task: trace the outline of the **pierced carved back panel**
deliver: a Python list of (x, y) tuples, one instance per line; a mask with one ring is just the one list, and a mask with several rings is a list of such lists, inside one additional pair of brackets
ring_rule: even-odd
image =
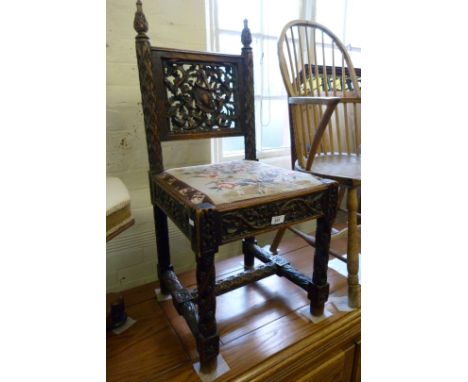
[(225, 136), (244, 136), (243, 122), (242, 118), (243, 106), (240, 100), (243, 88), (241, 57), (210, 54), (203, 54), (154, 49), (153, 54), (156, 88), (158, 126), (162, 140), (201, 138)]

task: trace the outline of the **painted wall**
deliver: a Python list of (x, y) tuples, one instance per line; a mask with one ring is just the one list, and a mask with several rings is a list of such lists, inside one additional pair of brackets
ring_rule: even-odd
[[(134, 41), (136, 33), (133, 28), (133, 19), (136, 8), (133, 0), (107, 0), (106, 46), (107, 52), (107, 170), (108, 176), (116, 176), (122, 179), (129, 189), (131, 197), (132, 212), (135, 218), (136, 224), (107, 244), (107, 290), (112, 291), (133, 287), (154, 280), (156, 276), (156, 253), (152, 209), (150, 201), (147, 176), (148, 164)], [(149, 25), (149, 36), (153, 45), (198, 50), (206, 50), (205, 13), (204, 0), (147, 0), (142, 3)], [(210, 159), (210, 141), (193, 142), (190, 151), (185, 142), (163, 143), (163, 151), (166, 167), (174, 167), (182, 165), (208, 163)], [(182, 255), (190, 251), (188, 242), (177, 228), (171, 224), (170, 232), (173, 261), (177, 271), (192, 268), (195, 259)]]

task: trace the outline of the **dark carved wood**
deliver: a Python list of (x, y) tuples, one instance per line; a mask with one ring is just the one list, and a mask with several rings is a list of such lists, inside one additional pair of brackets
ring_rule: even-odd
[(247, 233), (257, 231), (270, 230), (276, 228), (271, 226), (271, 220), (273, 216), (285, 215), (285, 219), (284, 224), (289, 224), (293, 222), (321, 215), (322, 213), (322, 205), (323, 193), (316, 193), (311, 195), (262, 204), (257, 206), (239, 209), (232, 211), (221, 213), (222, 231), (222, 241), (223, 243), (241, 238)]
[(329, 293), (329, 285), (327, 281), (327, 272), (329, 257), (329, 252), (332, 223), (335, 218), (338, 206), (338, 183), (330, 183), (326, 198), (323, 198), (323, 204), (324, 216), (320, 217), (317, 221), (314, 263), (312, 282), (310, 286), (308, 296), (311, 301), (310, 312), (314, 315), (319, 315), (323, 314), (325, 302), (327, 301)]
[[(153, 210), (155, 226), (157, 251), (158, 261), (157, 269), (158, 279), (163, 280), (162, 276), (165, 271), (173, 269), (170, 261), (169, 238), (168, 232), (167, 217), (165, 213), (156, 205), (154, 205)], [(166, 294), (170, 292), (165, 283), (161, 281), (160, 285), (161, 293)]]
[[(247, 285), (253, 282), (258, 281), (262, 279), (270, 276), (276, 273), (277, 267), (274, 261), (266, 264), (258, 266), (254, 269), (246, 270), (230, 276), (224, 279), (216, 281), (215, 286), (215, 295), (217, 296)], [(198, 290), (194, 289), (191, 293), (194, 300), (198, 300)]]
[(250, 30), (248, 27), (248, 21), (244, 19), (244, 27), (241, 36), (241, 40), (243, 45), (242, 52), (246, 86), (243, 94), (244, 104), (244, 115), (245, 123), (244, 121), (245, 143), (245, 158), (251, 160), (256, 160), (255, 124), (254, 97), (253, 54), (250, 45), (252, 41)]
[(220, 241), (220, 225), (219, 214), (213, 205), (207, 203), (198, 204), (195, 214), (195, 228), (196, 236), (192, 242), (192, 248), (196, 254), (200, 254), (204, 252), (217, 252)]
[(244, 104), (240, 101), (246, 90), (245, 86), (243, 61), (241, 56), (202, 53), (152, 47), (153, 74), (155, 83), (157, 114), (157, 121), (161, 140), (191, 139), (215, 137), (240, 136), (245, 135), (244, 119), (240, 117), (244, 114)]
[(216, 368), (216, 359), (219, 352), (219, 336), (217, 331), (217, 327), (215, 314), (216, 310), (215, 279), (215, 273), (214, 258), (215, 252), (203, 252), (197, 258), (197, 266), (196, 273), (198, 296), (199, 320), (198, 325), (199, 331), (199, 335), (197, 339), (197, 349), (199, 354), (202, 371), (207, 372)]
[(169, 120), (170, 133), (199, 132), (228, 129), (239, 127), (239, 115), (238, 106), (239, 101), (238, 86), (238, 75), (237, 66), (229, 63), (213, 64), (198, 63), (181, 60), (163, 60), (164, 82), (168, 104), (167, 116)]
[(188, 238), (191, 238), (193, 234), (190, 224), (190, 218), (192, 215), (190, 208), (181, 201), (173, 197), (165, 190), (161, 186), (158, 182), (154, 181), (150, 174), (150, 186), (152, 203), (159, 206), (164, 212), (177, 226)]
[(161, 283), (164, 283), (172, 297), (174, 305), (179, 314), (183, 316), (195, 338), (197, 338), (199, 334), (198, 323), (198, 314), (190, 292), (181, 285), (174, 271), (168, 270), (161, 274)]
[(163, 171), (163, 161), (161, 145), (157, 125), (155, 92), (154, 91), (154, 84), (151, 55), (151, 47), (149, 37), (145, 34), (148, 30), (148, 24), (142, 9), (142, 2), (139, 0), (137, 2), (137, 9), (134, 20), (134, 27), (137, 32), (136, 41), (136, 51), (142, 100), (146, 137), (148, 155), (150, 170), (155, 173), (159, 173)]
[(244, 265), (245, 269), (253, 268), (254, 264), (254, 255), (249, 252), (246, 246), (247, 246), (251, 243), (256, 243), (255, 237), (248, 237), (242, 240), (242, 252), (244, 255)]
[(274, 263), (276, 267), (276, 274), (279, 276), (284, 277), (291, 281), (298, 286), (307, 291), (308, 291), (312, 282), (311, 278), (303, 274), (293, 267), (290, 264), (286, 259), (279, 255), (271, 255), (271, 253), (265, 249), (258, 246), (258, 245), (251, 243), (247, 244), (247, 250), (249, 251), (257, 258), (261, 261), (268, 264), (270, 263)]

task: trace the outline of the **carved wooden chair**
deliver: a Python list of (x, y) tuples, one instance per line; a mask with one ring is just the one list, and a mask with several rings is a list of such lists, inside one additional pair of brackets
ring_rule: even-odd
[[(336, 212), (338, 189), (337, 183), (331, 180), (319, 180), (307, 174), (278, 168), (256, 161), (254, 114), (252, 39), (245, 19), (241, 38), (243, 46), (241, 55), (214, 54), (152, 47), (147, 35), (148, 25), (139, 0), (134, 22), (138, 66), (150, 169), (149, 178), (154, 215), (158, 258), (157, 271), (163, 293), (171, 296), (178, 313), (184, 317), (196, 340), (202, 372), (207, 372), (215, 369), (219, 350), (219, 339), (215, 314), (217, 296), (274, 274), (285, 277), (304, 289), (310, 299), (311, 315), (322, 315), (329, 291), (327, 280), (327, 265), (332, 220)], [(245, 136), (245, 160), (164, 170), (160, 141), (234, 136)], [(284, 259), (257, 246), (254, 235), (306, 220), (317, 218), (317, 239), (312, 277), (301, 274)], [(170, 261), (167, 216), (171, 219), (189, 239), (196, 258), (197, 289), (190, 291), (184, 288), (178, 280)], [(215, 255), (220, 245), (242, 239), (246, 270), (225, 280), (215, 281)], [(254, 268), (254, 257), (265, 263)]]
[[(350, 57), (341, 41), (326, 27), (317, 23), (304, 20), (296, 20), (288, 23), (283, 29), (278, 42), (278, 53), (281, 72), (288, 95), (291, 126), (292, 158), (293, 166), (300, 171), (335, 180), (340, 183), (340, 201), (347, 190), (347, 207), (348, 225), (344, 230), (332, 230), (332, 239), (348, 234), (347, 259), (330, 250), (331, 254), (347, 262), (348, 274), (348, 302), (351, 307), (360, 307), (360, 288), (358, 276), (359, 262), (358, 212), (358, 190), (361, 184), (360, 166), (361, 150), (360, 115), (360, 86)], [(312, 245), (316, 245), (315, 238), (290, 226), (289, 229), (299, 235)], [(278, 232), (270, 248), (275, 253), (286, 229), (282, 228)]]

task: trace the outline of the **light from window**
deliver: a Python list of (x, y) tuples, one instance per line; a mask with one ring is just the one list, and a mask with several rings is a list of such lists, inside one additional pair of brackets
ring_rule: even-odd
[[(244, 19), (248, 19), (253, 41), (252, 46), (254, 58), (254, 82), (255, 104), (256, 139), (258, 157), (281, 155), (288, 155), (290, 144), (289, 121), (287, 98), (279, 67), (277, 52), (277, 40), (285, 24), (295, 19), (313, 19), (315, 14), (316, 20), (330, 29), (348, 46), (354, 65), (360, 68), (360, 33), (356, 19), (360, 15), (359, 6), (360, 0), (238, 0), (207, 0), (210, 11), (211, 39), (211, 50), (225, 53), (240, 54), (242, 47), (240, 37)], [(215, 139), (213, 153), (215, 162), (242, 155), (244, 151), (244, 141), (242, 137)]]

